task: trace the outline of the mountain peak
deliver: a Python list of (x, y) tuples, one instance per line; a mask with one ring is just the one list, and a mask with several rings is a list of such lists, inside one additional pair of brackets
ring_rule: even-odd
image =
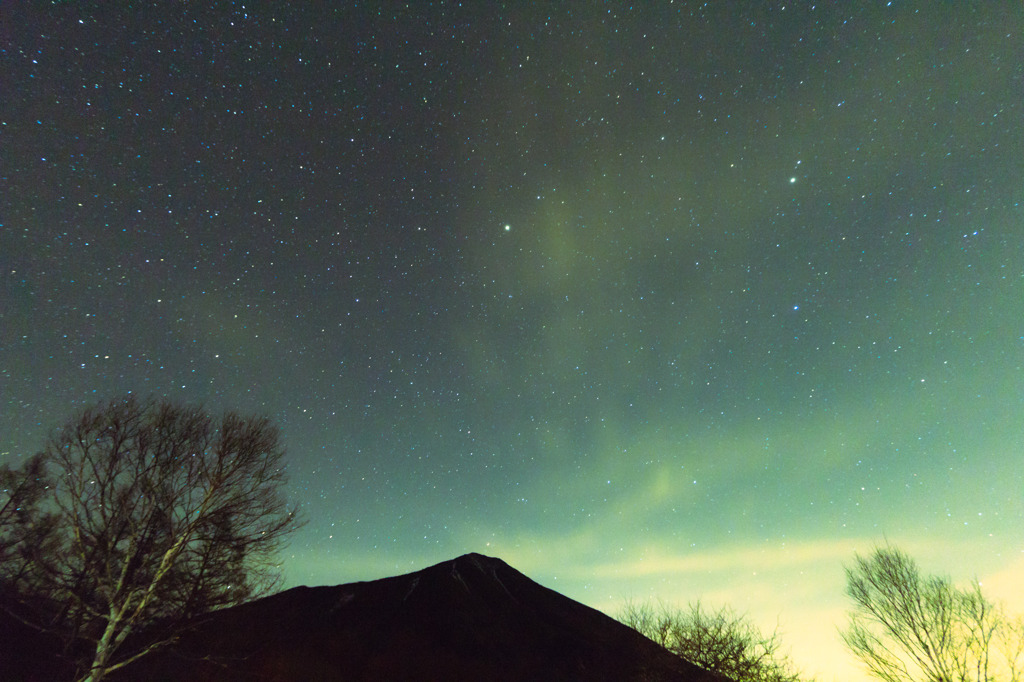
[(496, 557), (471, 552), (406, 575), (331, 587), (295, 588), (251, 603), (211, 614), (175, 651), (141, 659), (123, 679), (248, 681), (256, 673), (269, 680), (326, 679), (359, 681), (432, 679), (505, 681), (522, 680), (670, 680), (678, 682), (710, 682), (718, 678), (678, 658), (609, 616), (542, 586)]

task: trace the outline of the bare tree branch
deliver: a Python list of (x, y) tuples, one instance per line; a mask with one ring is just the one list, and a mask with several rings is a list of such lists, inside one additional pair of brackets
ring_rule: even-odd
[(798, 682), (802, 677), (781, 650), (781, 643), (777, 631), (767, 636), (747, 620), (726, 608), (710, 612), (698, 601), (690, 604), (686, 612), (662, 604), (657, 606), (647, 602), (627, 602), (620, 617), (621, 621), (684, 659), (707, 670), (741, 682)]
[(40, 455), (19, 472), (0, 470), (5, 495), (0, 506), (0, 558), (21, 557), (19, 562), (4, 562), (0, 575), (5, 587), (23, 596), (22, 602), (50, 605), (37, 610), (39, 626), (62, 634), (68, 651), (78, 651), (88, 641), (87, 659), (80, 660), (81, 679), (94, 682), (174, 639), (178, 626), (191, 617), (264, 594), (276, 584), (276, 554), (299, 521), (282, 494), (286, 481), (278, 432), (268, 419), (228, 413), (216, 421), (200, 408), (138, 401), (130, 397), (91, 407), (56, 433)]
[(852, 567), (847, 567), (847, 595), (855, 602), (849, 624), (841, 634), (846, 645), (864, 664), (871, 675), (887, 682), (989, 682), (993, 680), (1020, 681), (1020, 663), (1024, 642), (997, 607), (985, 598), (977, 584), (967, 589), (956, 588), (947, 578), (921, 576), (915, 562), (907, 555), (892, 546), (876, 549), (870, 557), (856, 556)]

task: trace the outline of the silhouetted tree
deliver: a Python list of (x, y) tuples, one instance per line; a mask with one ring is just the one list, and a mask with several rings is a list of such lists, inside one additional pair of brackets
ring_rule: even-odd
[(1024, 663), (1024, 620), (1009, 621), (1001, 609), (986, 599), (977, 583), (967, 588), (958, 588), (947, 578), (920, 575), (917, 565), (908, 555), (892, 546), (876, 549), (870, 557), (856, 556), (854, 566), (846, 568), (847, 594), (854, 602), (849, 624), (842, 634), (845, 644), (865, 665), (872, 675), (886, 682), (986, 682), (997, 679), (1015, 682), (1021, 679), (1021, 668)]
[(41, 629), (59, 634), (66, 643), (65, 654), (77, 660), (80, 679), (94, 682), (174, 639), (189, 618), (210, 610), (236, 604), (272, 590), (279, 578), (275, 558), (287, 534), (298, 525), (283, 496), (285, 477), (278, 431), (267, 419), (228, 413), (216, 421), (200, 409), (163, 402), (142, 402), (130, 397), (89, 408), (51, 437), (42, 453), (19, 470), (2, 469), (4, 496), (0, 514), (0, 553), (4, 588), (19, 595), (19, 617)]
[(20, 587), (38, 583), (40, 577), (37, 566), (31, 557), (45, 547), (51, 536), (53, 517), (42, 512), (42, 500), (51, 484), (42, 454), (28, 459), (19, 469), (12, 469), (9, 464), (0, 465), (0, 585), (9, 590), (16, 590)]
[(796, 682), (802, 678), (781, 650), (781, 643), (776, 632), (766, 636), (753, 624), (724, 607), (717, 611), (708, 611), (698, 602), (690, 603), (687, 612), (664, 605), (630, 602), (625, 606), (620, 620), (680, 657), (709, 671), (723, 675), (739, 682)]

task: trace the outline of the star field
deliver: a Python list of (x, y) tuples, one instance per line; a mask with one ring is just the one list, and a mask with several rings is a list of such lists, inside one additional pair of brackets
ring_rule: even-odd
[(1024, 574), (1024, 37), (1020, 3), (659, 3), (551, 6), (369, 3), (340, 9), (257, 3), (121, 8), (118, 3), (17, 4), (4, 9), (0, 92), (0, 459), (14, 462), (38, 450), (48, 432), (86, 404), (128, 392), (269, 415), (282, 427), (294, 496), (309, 518), (283, 558), (287, 584), (334, 584), (413, 570), (471, 550), (496, 555), (547, 586), (613, 614), (627, 597), (731, 604), (770, 629), (777, 620), (798, 664), (822, 675), (860, 676), (833, 633), (843, 617), (843, 563), (887, 539), (907, 549), (927, 570), (983, 580), (995, 597), (1013, 600)]

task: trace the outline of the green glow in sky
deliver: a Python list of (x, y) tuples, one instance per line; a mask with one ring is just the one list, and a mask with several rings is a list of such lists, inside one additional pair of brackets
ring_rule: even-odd
[(16, 460), (38, 449), (46, 433), (87, 403), (129, 391), (269, 415), (283, 428), (295, 498), (310, 518), (284, 560), (288, 584), (333, 584), (411, 571), (472, 550), (495, 555), (549, 587), (613, 613), (629, 597), (730, 604), (769, 629), (778, 621), (797, 661), (824, 678), (859, 676), (834, 633), (843, 620), (843, 563), (887, 540), (907, 549), (928, 570), (966, 580), (978, 575), (995, 597), (1018, 600), (1024, 577), (1024, 132), (1020, 3), (674, 4), (647, 6), (360, 8), (324, 11), (282, 3), (264, 9), (12, 7), (2, 117), (0, 356), (2, 457)]

